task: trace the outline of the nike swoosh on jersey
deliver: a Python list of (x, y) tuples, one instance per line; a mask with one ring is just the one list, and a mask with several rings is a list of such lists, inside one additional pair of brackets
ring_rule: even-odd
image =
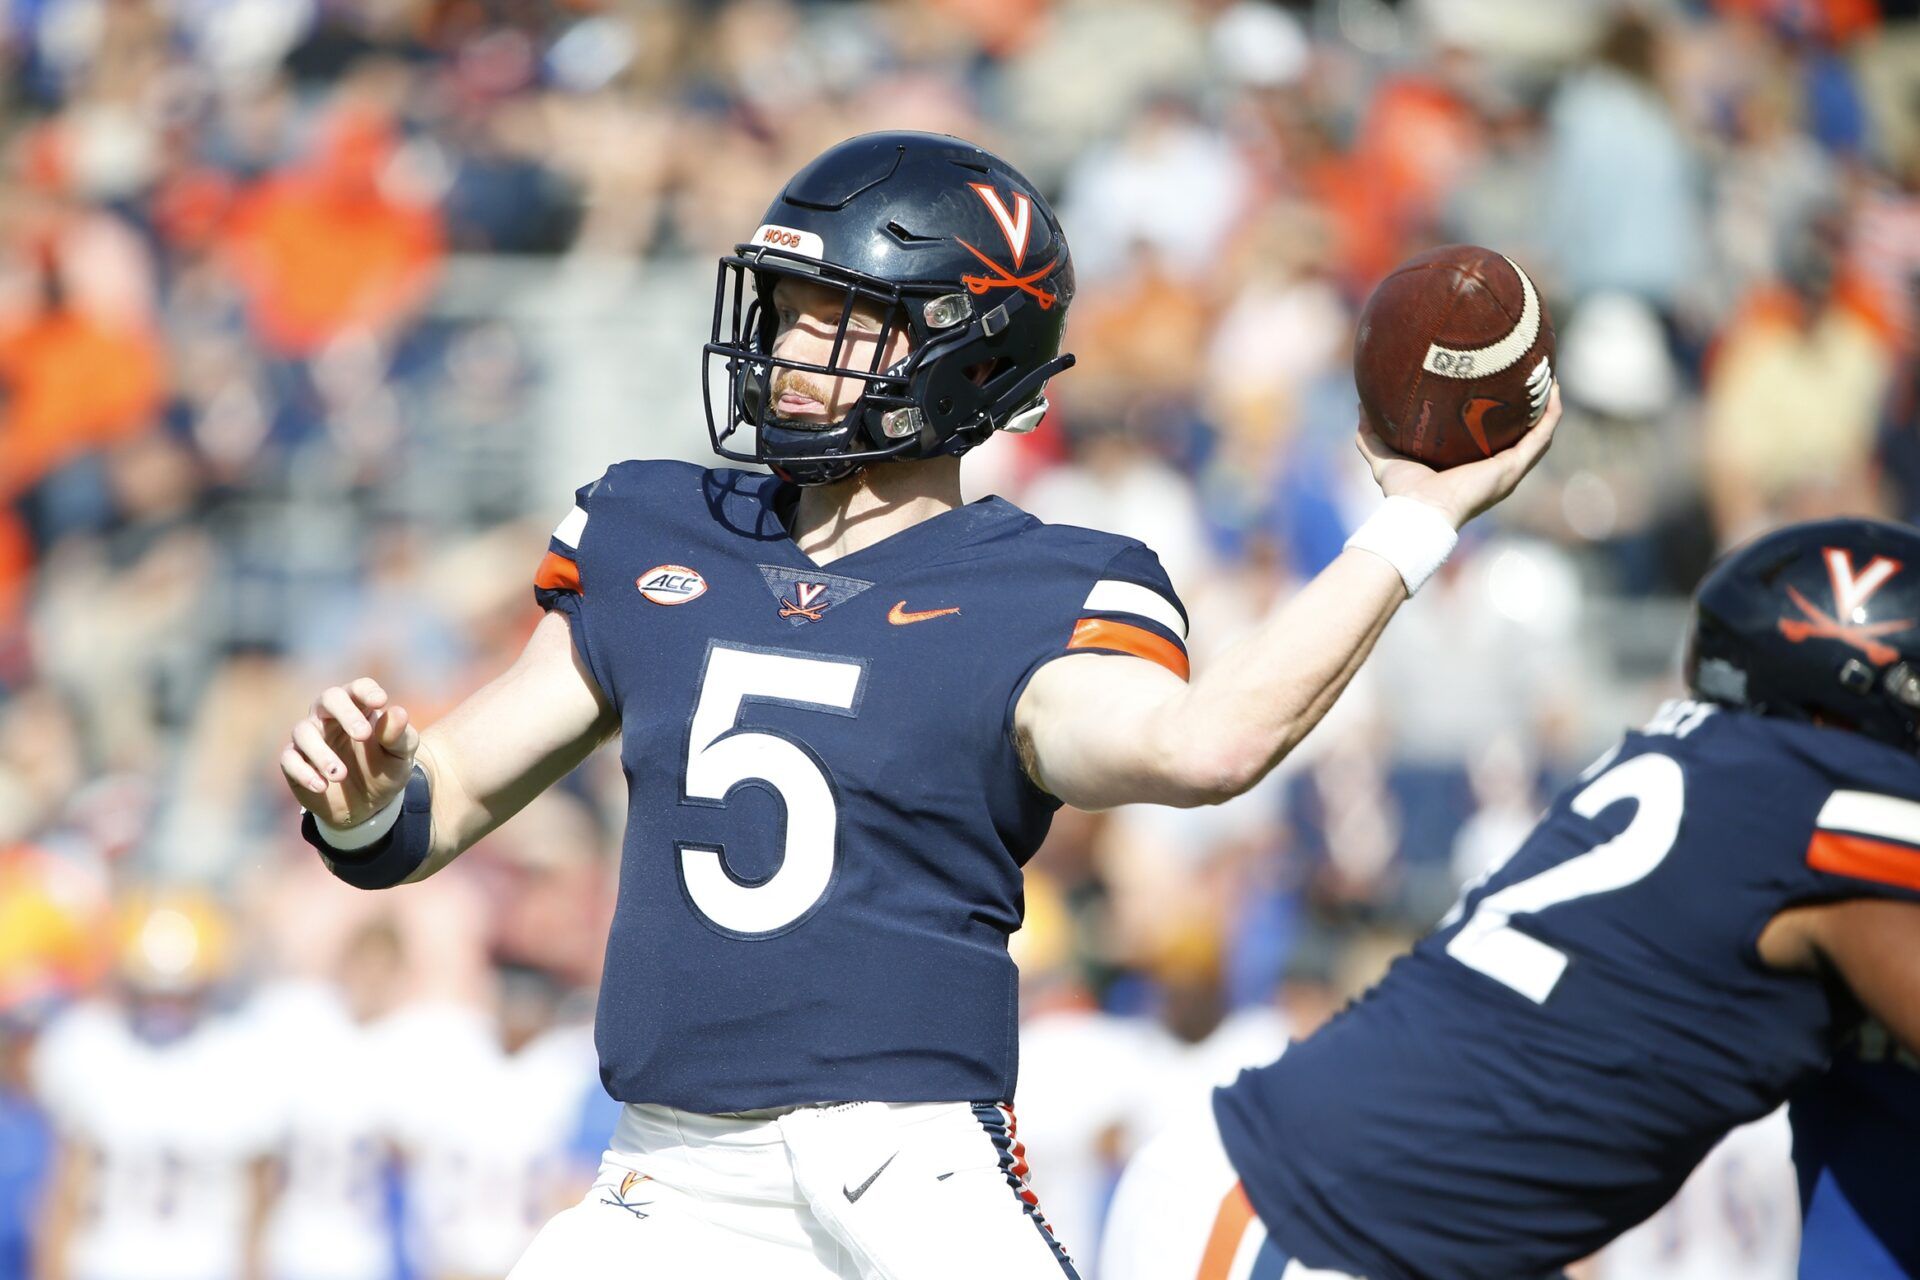
[(951, 614), (958, 614), (960, 610), (958, 606), (920, 611), (909, 611), (905, 609), (905, 603), (903, 599), (892, 606), (886, 618), (892, 625), (905, 625), (916, 623)]
[(856, 1203), (900, 1153), (896, 1152), (855, 1189), (849, 1189), (843, 1183), (843, 1194), (849, 1203)]

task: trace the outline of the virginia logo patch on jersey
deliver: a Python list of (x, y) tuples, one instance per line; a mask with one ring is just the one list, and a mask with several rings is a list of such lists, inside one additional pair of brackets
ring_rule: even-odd
[(798, 570), (782, 567), (758, 565), (763, 579), (778, 603), (778, 615), (794, 627), (820, 621), (825, 610), (852, 598), (874, 585), (870, 582), (811, 570)]

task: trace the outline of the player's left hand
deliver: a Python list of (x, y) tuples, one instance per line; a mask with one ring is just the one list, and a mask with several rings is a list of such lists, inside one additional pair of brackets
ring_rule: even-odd
[(1439, 471), (1394, 450), (1362, 419), (1357, 444), (1385, 496), (1408, 496), (1440, 509), (1457, 528), (1505, 498), (1548, 450), (1561, 415), (1561, 397), (1556, 380), (1541, 420), (1511, 447), (1487, 458)]

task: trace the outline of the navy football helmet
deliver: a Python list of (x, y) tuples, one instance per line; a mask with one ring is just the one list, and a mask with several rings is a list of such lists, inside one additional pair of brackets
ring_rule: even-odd
[(1847, 518), (1799, 524), (1768, 533), (1729, 554), (1709, 572), (1696, 592), (1686, 662), (1688, 685), (1701, 698), (1777, 716), (1835, 724), (1908, 750), (1920, 750), (1920, 532), (1908, 526), (1867, 519)]
[[(720, 261), (711, 336), (704, 348), (707, 420), (715, 452), (731, 460), (763, 463), (800, 485), (837, 482), (873, 462), (965, 452), (996, 430), (1029, 431), (1046, 412), (1045, 383), (1074, 362), (1058, 350), (1075, 280), (1059, 222), (1034, 186), (1001, 158), (957, 138), (908, 131), (860, 135), (829, 149), (794, 176), (771, 204), (756, 232)], [(819, 365), (776, 358), (773, 289), (785, 277), (843, 291), (846, 304), (829, 360)], [(829, 424), (780, 418), (772, 388), (782, 370), (861, 380), (864, 391), (841, 420)], [(845, 369), (846, 316), (858, 300), (878, 305), (887, 317), (866, 369)], [(903, 327), (909, 338), (908, 354), (890, 368), (879, 368), (889, 338)], [(752, 427), (752, 443), (735, 440), (745, 427)]]

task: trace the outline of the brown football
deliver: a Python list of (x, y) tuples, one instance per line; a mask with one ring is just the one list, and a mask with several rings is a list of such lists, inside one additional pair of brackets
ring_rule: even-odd
[(1554, 377), (1555, 337), (1550, 318), (1534, 284), (1516, 263), (1489, 249), (1454, 244), (1430, 250), (1401, 264), (1376, 287), (1360, 316), (1355, 352), (1355, 377), (1363, 411), (1388, 445), (1440, 470), (1486, 457), (1512, 446), (1544, 413)]

